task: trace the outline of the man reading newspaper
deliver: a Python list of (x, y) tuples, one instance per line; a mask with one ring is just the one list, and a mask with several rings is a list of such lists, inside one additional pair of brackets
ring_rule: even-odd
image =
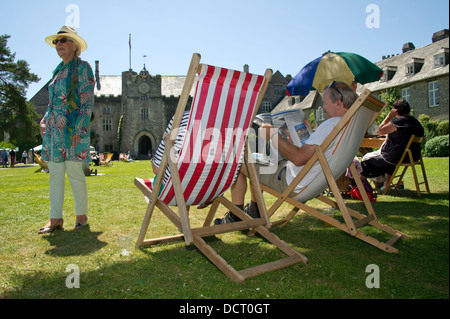
[[(323, 94), (323, 110), (326, 112), (328, 119), (321, 124), (309, 137), (302, 146), (296, 146), (292, 140), (281, 138), (279, 129), (274, 128), (274, 125), (267, 123), (261, 125), (261, 135), (268, 141), (283, 155), (284, 159), (279, 161), (275, 171), (266, 175), (259, 165), (256, 163), (256, 170), (259, 176), (260, 183), (282, 193), (301, 170), (306, 163), (314, 154), (316, 145), (321, 145), (325, 139), (338, 123), (357, 98), (356, 93), (346, 83), (333, 81), (325, 90)], [(244, 199), (247, 188), (246, 171), (245, 165), (242, 165), (237, 178), (231, 189), (232, 203), (244, 210)], [(254, 218), (259, 217), (259, 213), (255, 199), (252, 193), (252, 200), (245, 210), (247, 214)], [(224, 218), (219, 218), (214, 221), (215, 225), (234, 222), (240, 220), (233, 214), (229, 211)], [(313, 181), (307, 178), (308, 175), (314, 178), (317, 174), (307, 174), (296, 188), (291, 196), (295, 195), (300, 190)], [(327, 158), (332, 155), (325, 152)], [(305, 121), (305, 125), (310, 125)], [(320, 170), (320, 166), (316, 167)]]

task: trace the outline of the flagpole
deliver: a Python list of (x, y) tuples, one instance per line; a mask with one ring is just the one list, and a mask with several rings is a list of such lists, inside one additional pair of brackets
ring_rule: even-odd
[(129, 34), (129, 71), (132, 71), (131, 64), (131, 34)]

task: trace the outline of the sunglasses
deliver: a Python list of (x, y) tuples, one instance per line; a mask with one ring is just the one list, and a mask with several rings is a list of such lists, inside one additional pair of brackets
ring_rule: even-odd
[(66, 38), (62, 38), (60, 39), (56, 39), (51, 42), (55, 45), (59, 42), (64, 43), (68, 41), (72, 41), (70, 39)]
[(332, 81), (327, 88), (332, 88), (337, 91), (340, 94), (341, 98), (341, 102), (343, 99), (343, 95), (340, 91), (335, 85), (336, 81)]

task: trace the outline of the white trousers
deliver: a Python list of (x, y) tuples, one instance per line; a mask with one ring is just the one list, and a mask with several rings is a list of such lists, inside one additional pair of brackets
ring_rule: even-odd
[(88, 202), (87, 185), (84, 173), (82, 167), (83, 163), (81, 162), (67, 161), (59, 163), (49, 161), (48, 163), (50, 179), (50, 185), (49, 189), (50, 199), (50, 218), (63, 218), (63, 207), (65, 187), (65, 173), (67, 170), (67, 175), (70, 183), (74, 199), (75, 211), (76, 215), (83, 215), (88, 213)]

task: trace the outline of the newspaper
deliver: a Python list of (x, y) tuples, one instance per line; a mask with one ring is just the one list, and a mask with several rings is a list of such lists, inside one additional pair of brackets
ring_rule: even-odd
[[(292, 110), (283, 111), (272, 113), (265, 113), (256, 115), (254, 122), (259, 128), (262, 124), (267, 123), (272, 124), (273, 127), (278, 129), (280, 137), (291, 142), (300, 148), (306, 141), (312, 133), (310, 127), (304, 123), (305, 116), (303, 110), (299, 109)], [(274, 147), (270, 141), (265, 141), (262, 137), (259, 140), (258, 150), (262, 153), (253, 153), (252, 155), (256, 162), (267, 165), (274, 164), (284, 159), (283, 155)]]

